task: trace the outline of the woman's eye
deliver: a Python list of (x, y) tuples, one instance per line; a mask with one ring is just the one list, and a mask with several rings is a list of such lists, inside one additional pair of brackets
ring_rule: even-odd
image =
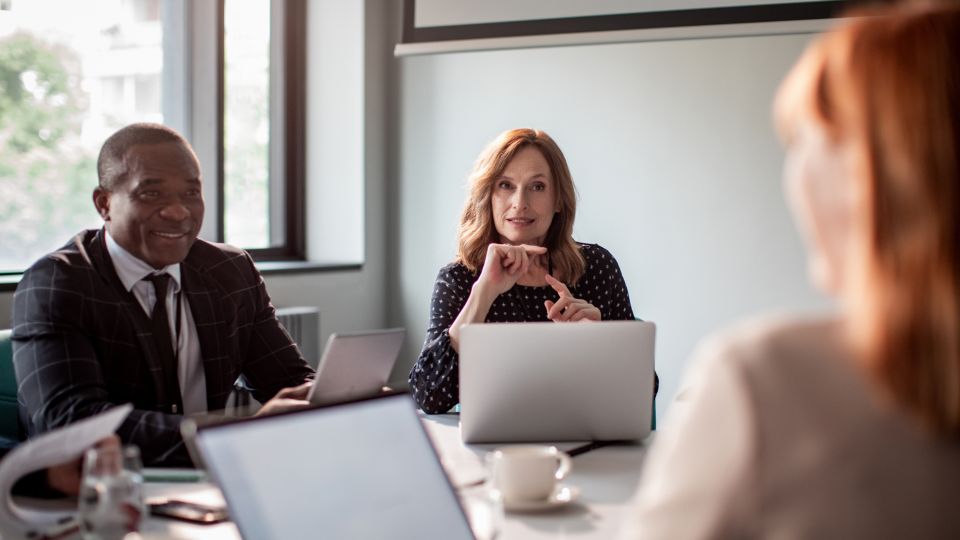
[(498, 183), (498, 188), (503, 189), (509, 189), (512, 187), (510, 183), (506, 181), (502, 181)]
[(151, 190), (152, 191), (146, 191), (140, 192), (139, 197), (145, 199), (154, 199), (158, 197), (159, 197), (159, 193), (160, 192)]
[(532, 191), (541, 191), (545, 190), (545, 185), (541, 183), (536, 183), (531, 186)]

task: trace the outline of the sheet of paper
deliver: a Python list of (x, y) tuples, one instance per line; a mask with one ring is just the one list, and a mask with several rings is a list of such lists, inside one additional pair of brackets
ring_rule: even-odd
[(41, 435), (23, 443), (8, 454), (0, 464), (0, 535), (7, 538), (19, 538), (49, 522), (55, 522), (64, 516), (62, 510), (46, 512), (18, 507), (10, 495), (13, 485), (22, 477), (31, 472), (77, 459), (99, 440), (114, 433), (132, 409), (132, 405), (124, 404), (60, 429)]

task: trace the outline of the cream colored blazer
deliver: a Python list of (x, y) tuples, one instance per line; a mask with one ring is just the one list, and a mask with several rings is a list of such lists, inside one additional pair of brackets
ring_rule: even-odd
[(877, 395), (843, 346), (837, 321), (781, 319), (747, 324), (706, 341), (698, 350), (693, 368), (647, 458), (635, 501), (622, 535), (623, 539), (702, 539), (725, 538), (816, 539), (960, 539), (960, 444), (930, 437), (912, 420)]

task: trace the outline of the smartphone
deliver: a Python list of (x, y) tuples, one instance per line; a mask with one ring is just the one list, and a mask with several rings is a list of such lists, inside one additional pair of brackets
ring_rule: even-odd
[(165, 517), (198, 524), (214, 524), (229, 520), (225, 507), (205, 505), (187, 501), (177, 500), (167, 500), (160, 502), (149, 504), (150, 513), (155, 516)]

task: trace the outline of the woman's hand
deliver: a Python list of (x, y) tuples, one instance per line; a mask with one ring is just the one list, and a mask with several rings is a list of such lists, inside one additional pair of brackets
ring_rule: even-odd
[(545, 307), (547, 311), (547, 317), (554, 322), (566, 322), (586, 320), (601, 321), (601, 313), (599, 309), (588, 302), (584, 300), (573, 297), (566, 285), (547, 273), (545, 277), (548, 284), (558, 292), (560, 298), (555, 303), (549, 300), (545, 301)]
[(488, 246), (484, 264), (475, 286), (481, 288), (491, 301), (511, 288), (534, 269), (542, 267), (538, 259), (547, 253), (546, 247), (522, 244), (518, 246), (492, 243)]
[(523, 245), (493, 244), (488, 245), (485, 261), (479, 277), (473, 286), (464, 306), (448, 330), (452, 348), (459, 353), (459, 330), (464, 324), (483, 323), (492, 304), (499, 295), (504, 293), (522, 279), (532, 280), (545, 273), (542, 257), (546, 255), (547, 249), (541, 246)]

